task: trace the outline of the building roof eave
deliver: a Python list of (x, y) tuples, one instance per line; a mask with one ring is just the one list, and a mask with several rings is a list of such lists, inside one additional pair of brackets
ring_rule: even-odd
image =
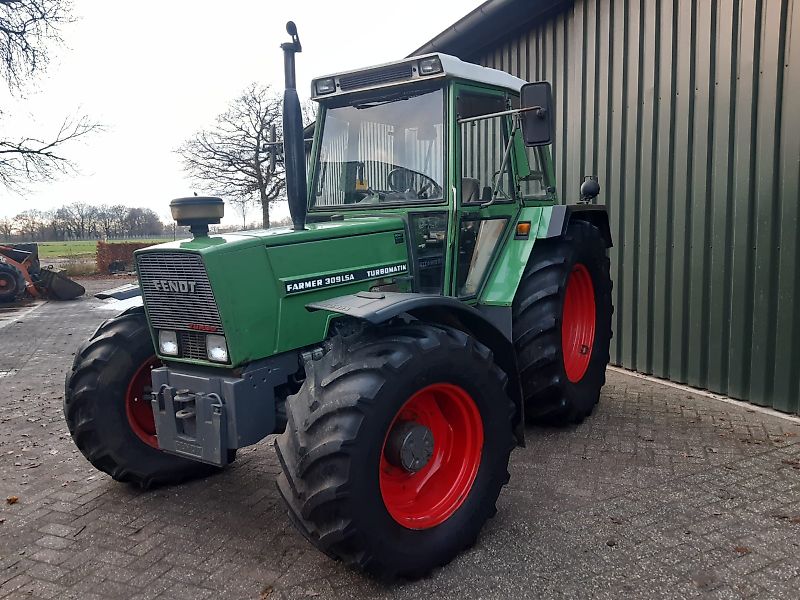
[(409, 55), (412, 56), (437, 52), (446, 53), (466, 59), (476, 55), (483, 49), (509, 33), (552, 11), (565, 5), (572, 4), (573, 0), (488, 0)]

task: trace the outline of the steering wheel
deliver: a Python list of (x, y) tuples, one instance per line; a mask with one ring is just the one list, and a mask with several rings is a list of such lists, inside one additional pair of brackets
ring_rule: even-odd
[(398, 193), (403, 193), (409, 190), (414, 190), (418, 197), (431, 197), (422, 195), (430, 191), (437, 195), (441, 193), (441, 188), (435, 180), (428, 176), (413, 170), (403, 167), (397, 167), (388, 173), (387, 179), (387, 183), (391, 190)]

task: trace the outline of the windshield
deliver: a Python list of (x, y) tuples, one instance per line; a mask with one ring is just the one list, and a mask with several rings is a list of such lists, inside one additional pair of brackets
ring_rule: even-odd
[(430, 201), (443, 198), (444, 109), (443, 92), (439, 90), (376, 100), (363, 100), (360, 104), (330, 108), (326, 111), (315, 180), (313, 206), (318, 207), (360, 206)]

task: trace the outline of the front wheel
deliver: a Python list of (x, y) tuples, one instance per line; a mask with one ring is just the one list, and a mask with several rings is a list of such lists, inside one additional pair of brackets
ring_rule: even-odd
[(319, 360), (307, 364), (308, 377), (299, 393), (287, 400), (288, 423), (285, 432), (277, 438), (276, 449), (283, 469), (277, 484), (293, 520), (302, 534), (326, 554), (381, 578), (420, 577), (474, 543), (485, 521), (495, 513), (495, 501), (508, 479), (508, 456), (513, 446), (512, 425), (515, 409), (505, 390), (506, 376), (494, 363), (490, 350), (459, 330), (416, 322), (411, 324), (375, 328), (346, 339), (334, 338), (331, 350)]
[(151, 369), (160, 365), (156, 357), (146, 319), (143, 313), (134, 311), (106, 321), (76, 353), (74, 363), (66, 379), (64, 411), (69, 430), (76, 445), (93, 466), (119, 481), (130, 482), (144, 488), (156, 485), (177, 483), (189, 478), (206, 475), (217, 471), (216, 467), (170, 455), (159, 450), (153, 414), (150, 403)]

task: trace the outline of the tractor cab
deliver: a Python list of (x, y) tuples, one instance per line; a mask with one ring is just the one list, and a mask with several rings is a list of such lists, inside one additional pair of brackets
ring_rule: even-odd
[[(467, 63), (447, 54), (429, 54), (364, 70), (324, 76), (313, 80), (310, 92), (320, 108), (311, 155), (308, 200), (309, 220), (347, 219), (363, 215), (403, 215), (413, 242), (413, 291), (471, 298), (478, 295), (502, 241), (509, 236), (522, 207), (554, 204), (557, 200), (550, 147), (552, 123), (548, 82), (530, 84), (507, 73)], [(527, 99), (531, 106), (522, 106), (522, 98)], [(531, 143), (526, 145), (526, 132)]]

